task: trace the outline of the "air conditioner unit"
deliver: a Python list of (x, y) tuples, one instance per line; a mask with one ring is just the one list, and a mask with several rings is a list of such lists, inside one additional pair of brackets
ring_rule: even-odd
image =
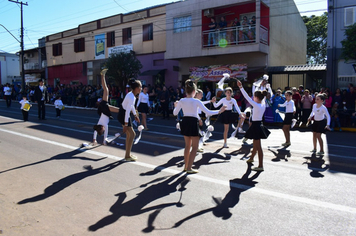
[(209, 17), (215, 16), (214, 15), (214, 9), (207, 9), (205, 10), (204, 11), (204, 16)]

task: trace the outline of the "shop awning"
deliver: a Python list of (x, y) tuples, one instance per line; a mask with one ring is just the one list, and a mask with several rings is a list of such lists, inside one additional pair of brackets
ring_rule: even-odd
[(161, 69), (159, 70), (150, 70), (144, 71), (144, 72), (139, 75), (141, 76), (154, 76), (158, 74), (162, 71), (164, 71), (167, 69)]

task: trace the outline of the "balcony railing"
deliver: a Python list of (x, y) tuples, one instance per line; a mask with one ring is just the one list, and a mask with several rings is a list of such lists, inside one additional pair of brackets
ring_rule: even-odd
[[(218, 47), (216, 46), (224, 47), (228, 45), (236, 45), (250, 43), (256, 43), (256, 25), (250, 25), (248, 26), (228, 27), (221, 30), (211, 30), (203, 31), (203, 48), (212, 47)], [(268, 30), (265, 26), (260, 26), (260, 43), (268, 45)]]

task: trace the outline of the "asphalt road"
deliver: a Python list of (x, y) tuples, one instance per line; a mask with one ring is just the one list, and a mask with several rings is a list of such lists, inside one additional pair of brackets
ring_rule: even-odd
[[(335, 132), (323, 136), (326, 153), (321, 159), (309, 154), (312, 147), (312, 133), (307, 130), (291, 130), (291, 147), (283, 148), (279, 145), (285, 141), (280, 127), (269, 127), (272, 133), (268, 139), (262, 141), (265, 171), (261, 173), (252, 172), (246, 162), (252, 145), (241, 145), (241, 138), (228, 140), (229, 148), (222, 148), (222, 124), (216, 123), (213, 135), (204, 148), (204, 153), (196, 156), (195, 166), (200, 172), (195, 175), (186, 175), (182, 172), (184, 140), (176, 129), (174, 117), (167, 121), (155, 116), (148, 124), (150, 131), (143, 131), (141, 141), (133, 147), (133, 153), (139, 157), (138, 162), (123, 162), (125, 139), (116, 139), (117, 143), (106, 146), (98, 145), (92, 148), (79, 148), (83, 142), (90, 142), (92, 138), (92, 127), (99, 118), (94, 110), (65, 109), (60, 120), (55, 119), (54, 107), (47, 107), (47, 120), (37, 120), (37, 106), (31, 108), (29, 122), (23, 122), (18, 104), (13, 104), (11, 108), (6, 108), (5, 102), (0, 101), (0, 232), (4, 235), (139, 235), (143, 234), (158, 235), (356, 235), (356, 203), (356, 160), (355, 133)], [(112, 119), (109, 125), (109, 136), (122, 131), (118, 122)]]

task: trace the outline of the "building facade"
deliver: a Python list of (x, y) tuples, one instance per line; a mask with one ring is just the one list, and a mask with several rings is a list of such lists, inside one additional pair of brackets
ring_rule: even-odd
[(327, 48), (327, 86), (331, 88), (333, 92), (337, 88), (347, 88), (348, 84), (351, 83), (356, 84), (356, 61), (350, 61), (346, 62), (342, 57), (342, 46), (341, 41), (345, 39), (345, 35), (344, 34), (347, 27), (356, 23), (356, 5), (354, 0), (328, 0), (328, 25)]
[(19, 56), (15, 54), (5, 53), (0, 53), (0, 84), (7, 84), (5, 83), (13, 84), (21, 84), (20, 67), (20, 63)]
[[(179, 78), (182, 83), (191, 76), (192, 71), (200, 70), (211, 74), (212, 78), (206, 75), (202, 81), (215, 81), (219, 78), (214, 75), (230, 71), (239, 70), (246, 71), (240, 75), (252, 81), (262, 75), (269, 66), (305, 64), (306, 54), (307, 30), (295, 4), (293, 0), (256, 0), (252, 1), (242, 0), (223, 0), (219, 1), (191, 0), (175, 3), (167, 6), (167, 49), (165, 55), (166, 59), (179, 60)], [(213, 18), (217, 24), (216, 28), (211, 27)], [(210, 72), (216, 68), (220, 68), (220, 71)]]
[(50, 35), (46, 37), (46, 47), (48, 63), (48, 83), (55, 86), (57, 83), (66, 84), (72, 84), (79, 83), (95, 85), (100, 83), (100, 71), (105, 61), (109, 57), (111, 53), (133, 50), (143, 66), (139, 79), (145, 84), (151, 84), (162, 83), (168, 86), (175, 85), (179, 73), (173, 70), (178, 65), (177, 61), (166, 60), (163, 55), (166, 50), (166, 5), (159, 5), (131, 13), (115, 15), (80, 25), (76, 28)]

